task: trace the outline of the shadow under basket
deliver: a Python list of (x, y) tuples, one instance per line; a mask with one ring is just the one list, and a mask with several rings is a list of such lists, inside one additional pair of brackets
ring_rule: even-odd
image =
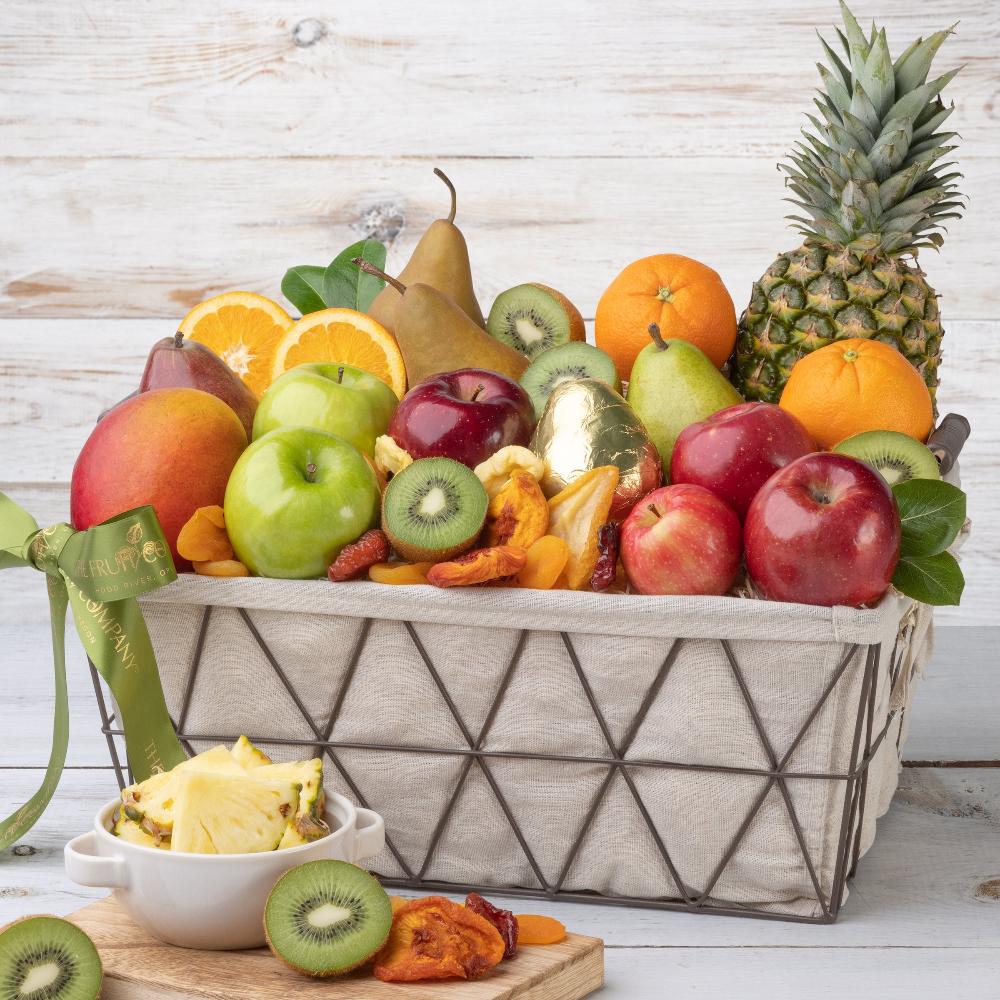
[[(874, 609), (823, 608), (736, 598), (666, 598), (580, 593), (244, 579), (223, 580), (188, 576), (141, 599), (172, 717), (191, 753), (245, 734), (277, 760), (324, 756), (327, 785), (385, 816), (387, 850), (370, 864), (388, 885), (424, 891), (467, 891), (827, 923), (835, 920), (847, 895), (847, 884), (895, 790), (913, 681), (931, 652), (932, 609), (890, 594)], [(121, 783), (120, 733), (94, 674), (105, 731)]]

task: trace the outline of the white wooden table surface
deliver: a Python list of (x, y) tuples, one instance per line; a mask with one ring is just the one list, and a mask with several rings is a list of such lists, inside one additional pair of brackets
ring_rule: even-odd
[[(835, 0), (620, 0), (439, 4), (266, 0), (124, 4), (108, 0), (0, 1), (0, 486), (45, 524), (66, 518), (70, 467), (98, 412), (133, 389), (150, 343), (170, 333), (187, 307), (220, 290), (245, 287), (275, 296), (286, 266), (326, 262), (347, 243), (369, 233), (390, 243), (390, 269), (401, 265), (428, 221), (442, 212), (442, 191), (430, 168), (440, 164), (455, 180), (481, 302), (520, 281), (542, 280), (561, 288), (591, 317), (599, 294), (622, 265), (646, 253), (672, 249), (716, 266), (741, 309), (756, 278), (779, 251), (794, 246), (775, 162), (797, 137), (816, 82), (816, 25), (828, 31), (838, 17)], [(1000, 307), (995, 245), (1000, 215), (1000, 11), (995, 0), (853, 0), (855, 14), (884, 22), (894, 53), (915, 36), (961, 22), (939, 57), (942, 70), (964, 66), (949, 90), (970, 212), (951, 229), (944, 251), (920, 259), (940, 297), (946, 332), (940, 404), (970, 416), (974, 431), (961, 463), (975, 531), (963, 557), (968, 586), (962, 606), (939, 614), (938, 653), (917, 696), (901, 790), (856, 878), (839, 924), (823, 927), (588, 906), (539, 907), (608, 942), (606, 997), (643, 998), (1000, 997), (1000, 680), (995, 589), (1000, 554), (1000, 411), (996, 405)], [(69, 885), (61, 871), (61, 849), (115, 790), (85, 664), (69, 635), (73, 727), (69, 769), (50, 810), (19, 846), (0, 857), (0, 922), (29, 912), (69, 912), (99, 893)], [(5, 814), (36, 789), (48, 751), (52, 679), (41, 582), (25, 571), (0, 574), (0, 814)]]

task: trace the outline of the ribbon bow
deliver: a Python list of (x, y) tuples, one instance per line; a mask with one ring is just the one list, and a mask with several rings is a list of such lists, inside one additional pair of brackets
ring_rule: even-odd
[(177, 579), (172, 558), (153, 509), (148, 506), (132, 510), (82, 532), (62, 523), (40, 530), (31, 515), (0, 492), (0, 570), (28, 565), (45, 573), (48, 587), (55, 680), (55, 706), (52, 747), (43, 784), (27, 803), (0, 824), (0, 851), (17, 841), (32, 827), (52, 798), (64, 768), (69, 737), (69, 720), (65, 662), (65, 624), (67, 607), (71, 607), (75, 626), (91, 662), (108, 684), (115, 699), (124, 730), (129, 763), (137, 780), (170, 768), (186, 758), (168, 714), (151, 642), (135, 597)]

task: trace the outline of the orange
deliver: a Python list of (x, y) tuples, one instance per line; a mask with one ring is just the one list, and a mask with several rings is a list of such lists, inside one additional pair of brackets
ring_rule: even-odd
[(296, 322), (287, 332), (274, 355), (272, 380), (296, 365), (317, 362), (337, 362), (355, 366), (373, 374), (388, 384), (400, 399), (406, 390), (406, 373), (402, 356), (393, 335), (370, 316), (347, 308), (331, 308), (307, 314)]
[(683, 339), (697, 346), (721, 369), (734, 349), (737, 327), (734, 303), (719, 275), (711, 268), (693, 259), (677, 254), (659, 254), (638, 260), (627, 266), (604, 292), (597, 306), (595, 325), (595, 343), (613, 358), (621, 380), (628, 380), (637, 353), (650, 343), (649, 324), (658, 323), (663, 338)]
[(211, 298), (194, 307), (178, 327), (185, 336), (210, 348), (229, 366), (258, 397), (270, 385), (274, 353), (283, 336), (293, 324), (293, 320), (278, 304), (263, 296), (248, 291), (232, 291)]
[(901, 432), (922, 441), (926, 440), (933, 426), (933, 407), (929, 391), (921, 375), (897, 349), (882, 342), (864, 339), (849, 339), (833, 343), (804, 356), (794, 364), (780, 400), (780, 406), (798, 418), (821, 448), (830, 448), (846, 438), (865, 431), (886, 430)]

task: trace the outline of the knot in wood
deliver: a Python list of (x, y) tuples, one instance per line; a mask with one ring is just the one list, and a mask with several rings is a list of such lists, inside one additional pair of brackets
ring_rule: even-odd
[(405, 221), (403, 208), (399, 203), (390, 201), (372, 204), (362, 209), (357, 220), (352, 226), (355, 231), (366, 238), (374, 239), (387, 244), (391, 243), (401, 231)]
[(303, 48), (312, 46), (323, 38), (326, 34), (326, 26), (316, 18), (308, 18), (297, 23), (292, 32), (296, 46)]

